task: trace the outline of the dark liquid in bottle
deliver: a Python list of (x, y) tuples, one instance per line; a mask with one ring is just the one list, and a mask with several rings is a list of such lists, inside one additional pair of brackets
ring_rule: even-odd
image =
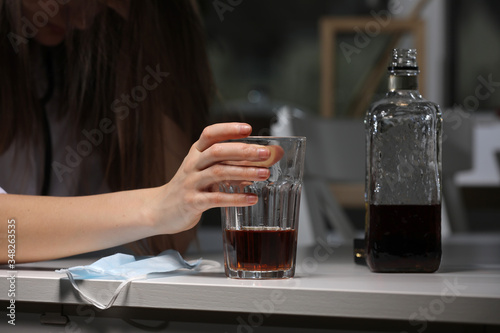
[(367, 232), (366, 261), (371, 270), (377, 272), (434, 272), (439, 268), (441, 257), (441, 205), (369, 205), (369, 224)]
[(230, 229), (225, 231), (227, 254), (226, 262), (231, 270), (263, 271), (290, 270), (295, 259), (297, 234), (296, 230), (290, 229), (279, 229), (249, 228), (240, 230)]

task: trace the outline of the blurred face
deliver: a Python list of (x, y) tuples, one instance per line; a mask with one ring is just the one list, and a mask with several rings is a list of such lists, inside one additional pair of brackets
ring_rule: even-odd
[(89, 27), (96, 15), (107, 7), (100, 1), (90, 0), (22, 0), (22, 15), (28, 21), (22, 24), (31, 24), (30, 31), (34, 31), (34, 39), (42, 45), (53, 46), (60, 44), (64, 39), (68, 30), (73, 29), (83, 30)]

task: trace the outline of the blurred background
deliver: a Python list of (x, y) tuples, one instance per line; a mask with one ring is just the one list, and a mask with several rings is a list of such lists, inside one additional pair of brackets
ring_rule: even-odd
[[(199, 2), (206, 29), (211, 63), (219, 94), (212, 108), (212, 121), (244, 120), (254, 126), (254, 135), (269, 135), (271, 126), (278, 120), (277, 111), (284, 105), (300, 110), (302, 116), (344, 120), (361, 121), (370, 102), (381, 97), (386, 92), (386, 52), (391, 46), (406, 47), (418, 47), (418, 60), (421, 68), (420, 85), (424, 97), (439, 104), (444, 111), (445, 137), (457, 137), (458, 141), (445, 153), (443, 170), (450, 164), (463, 165), (449, 173), (456, 192), (450, 203), (464, 216), (460, 226), (451, 226), (452, 231), (469, 232), (500, 231), (500, 2), (492, 0), (467, 1), (463, 0), (271, 0), (217, 0)], [(354, 203), (342, 199), (344, 195), (333, 188), (334, 196), (344, 208), (351, 222), (359, 229), (363, 228), (364, 212), (358, 186), (358, 196)], [(404, 28), (394, 30), (388, 29), (399, 24)], [(349, 145), (350, 139), (346, 138), (344, 144)]]

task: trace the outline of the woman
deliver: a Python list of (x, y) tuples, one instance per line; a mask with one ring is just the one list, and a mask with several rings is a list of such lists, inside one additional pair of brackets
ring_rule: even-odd
[[(258, 180), (268, 178), (269, 172), (266, 168), (237, 166), (226, 161), (263, 161), (271, 155), (267, 148), (220, 142), (230, 139), (248, 136), (252, 130), (248, 124), (215, 124), (203, 130), (213, 88), (200, 23), (194, 7), (189, 0), (156, 1), (122, 0), (107, 1), (71, 0), (0, 0), (0, 62), (3, 66), (0, 77), (0, 185), (8, 194), (0, 195), (0, 221), (15, 221), (16, 262), (43, 260), (106, 248), (152, 236), (132, 245), (140, 253), (157, 253), (169, 247), (184, 251), (195, 234), (194, 228), (204, 210), (214, 207), (253, 205), (257, 199), (251, 195), (229, 195), (211, 190), (222, 179)], [(0, 251), (0, 262), (7, 262), (7, 251)], [(0, 248), (6, 248), (7, 238), (1, 238)]]

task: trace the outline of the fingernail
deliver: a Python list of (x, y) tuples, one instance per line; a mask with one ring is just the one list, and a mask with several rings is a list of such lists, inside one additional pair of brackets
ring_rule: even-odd
[(246, 134), (250, 134), (251, 132), (251, 126), (247, 124), (241, 124), (239, 127), (239, 133), (244, 135)]
[(247, 203), (252, 204), (253, 204), (257, 203), (258, 199), (256, 195), (247, 195), (246, 198)]
[(267, 159), (270, 155), (270, 153), (269, 149), (265, 148), (259, 148), (258, 150), (258, 154), (259, 158), (263, 159)]
[(263, 178), (265, 177), (266, 179), (269, 175), (269, 170), (267, 169), (261, 168), (257, 170), (258, 177)]

